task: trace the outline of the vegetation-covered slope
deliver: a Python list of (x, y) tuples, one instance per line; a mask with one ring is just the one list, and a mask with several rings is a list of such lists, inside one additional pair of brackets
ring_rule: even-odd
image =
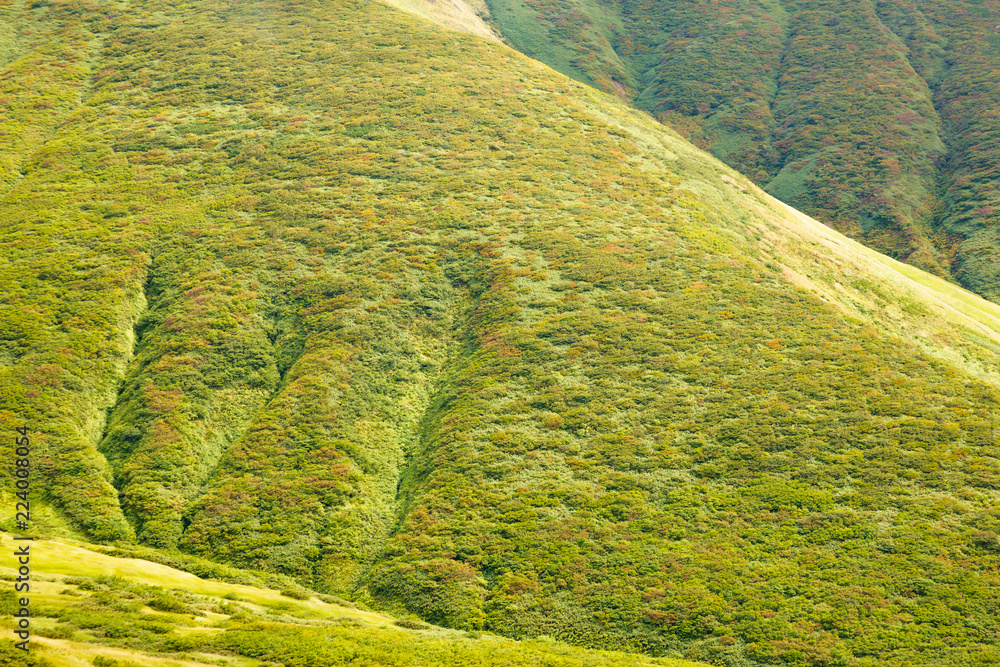
[(627, 96), (784, 200), (874, 248), (933, 273), (954, 277), (967, 287), (991, 299), (1000, 299), (1000, 274), (997, 270), (997, 124), (993, 107), (1000, 93), (995, 76), (1000, 67), (996, 25), (1000, 23), (1000, 6), (995, 2), (916, 2), (853, 0), (826, 2), (787, 0), (717, 2), (612, 0), (596, 3), (579, 0), (490, 0), (491, 11), (504, 36), (519, 49), (580, 80)]
[(12, 91), (52, 90), (37, 144), (16, 155), (4, 200), (2, 420), (31, 430), (38, 496), (91, 538), (140, 542), (295, 577), (310, 587), (414, 613), (437, 624), (734, 664), (991, 664), (997, 661), (997, 495), (1000, 467), (995, 448), (1000, 308), (909, 267), (882, 258), (783, 206), (645, 116), (493, 42), (446, 31), (380, 4), (347, 1), (146, 3), (127, 10), (74, 0), (43, 5), (9, 4), (5, 16), (30, 38), (5, 73)]
[[(85, 664), (107, 667), (206, 667), (210, 665), (249, 667), (277, 665), (320, 667), (349, 664), (368, 664), (392, 667), (463, 667), (467, 665), (500, 666), (605, 667), (631, 666), (698, 667), (697, 663), (576, 648), (545, 640), (518, 643), (498, 637), (436, 628), (411, 618), (397, 619), (359, 609), (342, 599), (314, 595), (291, 584), (282, 590), (264, 588), (254, 575), (190, 558), (181, 559), (188, 568), (209, 572), (217, 578), (209, 580), (155, 562), (86, 550), (70, 543), (43, 541), (31, 545), (36, 564), (32, 592), (33, 634), (27, 656), (6, 641), (0, 646), (0, 664), (45, 667), (78, 667)], [(11, 615), (18, 610), (13, 589), (0, 589), (0, 625), (13, 637)], [(0, 543), (8, 552), (18, 545), (3, 535)], [(0, 576), (13, 580), (15, 568), (3, 567)]]

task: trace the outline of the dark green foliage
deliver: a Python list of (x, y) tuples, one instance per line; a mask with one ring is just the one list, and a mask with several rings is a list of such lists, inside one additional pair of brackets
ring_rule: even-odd
[[(403, 630), (334, 627), (310, 628), (257, 624), (227, 632), (213, 642), (213, 648), (293, 667), (326, 667), (354, 663), (394, 667), (414, 666), (429, 667), (457, 667), (461, 665), (481, 665), (485, 667), (534, 667), (540, 665), (551, 667), (575, 667), (582, 665), (597, 667), (615, 667), (636, 664), (637, 656), (602, 652), (584, 652), (553, 643), (531, 642), (516, 644), (486, 639), (438, 639)], [(690, 667), (694, 664), (658, 660), (642, 656), (643, 664)]]
[(124, 661), (99, 655), (94, 657), (92, 664), (96, 667), (138, 667), (138, 663), (130, 661)]
[(21, 608), (18, 602), (19, 597), (15, 593), (12, 586), (2, 590), (0, 590), (0, 614), (7, 616), (11, 616)]
[(8, 641), (0, 645), (0, 664), (9, 665), (12, 667), (50, 667), (54, 664), (48, 660), (37, 656), (31, 652), (27, 652), (14, 648), (14, 641)]
[(310, 594), (306, 591), (297, 589), (285, 589), (281, 591), (281, 595), (294, 599), (299, 600), (307, 600), (310, 598)]

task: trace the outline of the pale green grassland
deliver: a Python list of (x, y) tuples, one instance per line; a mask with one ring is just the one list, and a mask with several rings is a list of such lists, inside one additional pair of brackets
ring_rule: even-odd
[[(91, 666), (96, 657), (117, 661), (124, 667), (143, 665), (170, 667), (220, 666), (243, 667), (280, 664), (311, 665), (307, 657), (284, 656), (288, 663), (261, 660), (221, 649), (213, 640), (228, 632), (252, 630), (266, 637), (298, 628), (309, 632), (305, 643), (344, 639), (356, 646), (356, 655), (370, 654), (363, 664), (446, 665), (657, 665), (668, 667), (698, 667), (701, 663), (574, 648), (545, 639), (520, 643), (486, 634), (471, 634), (411, 621), (412, 629), (398, 627), (392, 617), (321, 600), (316, 594), (302, 600), (282, 595), (279, 591), (209, 580), (150, 561), (115, 557), (69, 541), (37, 540), (30, 543), (32, 632), (31, 655), (55, 667)], [(101, 636), (101, 628), (82, 629), (61, 621), (60, 615), (76, 609), (93, 609), (94, 581), (126, 591), (135, 584), (150, 594), (183, 599), (186, 609), (174, 612), (142, 606), (114, 609), (114, 603), (134, 597), (127, 591), (111, 602), (111, 610), (120, 612), (126, 623), (159, 622), (156, 638), (167, 639), (158, 646), (135, 646), (135, 640)], [(9, 554), (0, 560), (0, 599), (8, 607), (16, 570)], [(0, 533), (0, 552), (11, 554), (17, 544), (9, 533)], [(13, 633), (12, 609), (5, 608), (0, 623), (4, 636)], [(0, 653), (0, 664), (19, 664), (18, 653)], [(392, 663), (376, 661), (385, 651), (392, 655)], [(105, 599), (101, 613), (109, 613), (109, 602)], [(349, 664), (335, 660), (316, 664)]]
[(387, 4), (432, 21), (449, 29), (465, 32), (496, 41), (501, 41), (500, 37), (484, 19), (490, 14), (488, 8), (482, 0), (478, 3), (461, 0), (386, 0)]

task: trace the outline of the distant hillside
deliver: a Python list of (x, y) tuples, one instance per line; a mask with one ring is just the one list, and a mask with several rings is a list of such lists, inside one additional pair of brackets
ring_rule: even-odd
[(1000, 468), (995, 431), (1000, 382), (1000, 306), (869, 250), (767, 196), (746, 179), (648, 117), (493, 40), (453, 32), (385, 5), (349, 0), (146, 2), (123, 13), (117, 5), (71, 1), (5, 5), (2, 20), (15, 34), (4, 71), (6, 164), (0, 263), (0, 424), (29, 427), (39, 530), (190, 554), (294, 578), (307, 587), (447, 627), (731, 665), (992, 665), (1000, 661), (997, 597)]
[(853, 0), (826, 1), (773, 0), (754, 2), (535, 0), (489, 0), (492, 13), (504, 36), (520, 50), (579, 80), (619, 94), (681, 132), (782, 199), (869, 246), (928, 271), (953, 278), (993, 301), (1000, 299), (1000, 245), (997, 240), (1000, 205), (1000, 123), (994, 111), (1000, 95), (1000, 4), (972, 1), (917, 2)]

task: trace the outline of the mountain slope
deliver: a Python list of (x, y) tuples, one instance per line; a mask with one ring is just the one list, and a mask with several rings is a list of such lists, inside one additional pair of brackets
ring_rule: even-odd
[(996, 127), (992, 101), (998, 97), (996, 32), (1000, 9), (992, 2), (871, 2), (867, 0), (736, 2), (572, 2), (492, 0), (490, 8), (502, 33), (520, 50), (579, 80), (622, 94), (747, 175), (774, 195), (876, 249), (935, 274), (949, 276), (990, 299), (998, 299), (995, 243)]
[[(47, 138), (21, 158), (4, 204), (2, 422), (31, 430), (38, 497), (95, 540), (136, 540), (295, 577), (309, 586), (411, 612), (438, 624), (734, 664), (989, 664), (996, 661), (997, 495), (1000, 468), (995, 449), (1000, 308), (938, 279), (878, 256), (774, 200), (652, 119), (494, 42), (452, 32), (371, 2), (262, 2), (146, 3), (134, 12), (71, 1), (32, 9), (54, 35), (77, 32), (88, 50), (77, 98), (67, 97)], [(63, 66), (9, 75), (59, 77)]]

